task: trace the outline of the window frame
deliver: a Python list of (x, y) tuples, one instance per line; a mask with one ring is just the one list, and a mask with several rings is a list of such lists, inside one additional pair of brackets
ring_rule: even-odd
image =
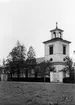
[(63, 45), (63, 54), (66, 55), (66, 45)]
[[(49, 55), (53, 55), (54, 51), (54, 47), (53, 46), (55, 45), (49, 45)], [(51, 48), (52, 46), (52, 50), (51, 52)]]

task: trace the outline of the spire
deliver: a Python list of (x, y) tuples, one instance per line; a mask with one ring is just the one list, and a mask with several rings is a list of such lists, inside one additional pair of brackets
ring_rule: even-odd
[(58, 23), (56, 21), (56, 30), (58, 27)]
[(64, 30), (58, 28), (58, 22), (56, 22), (56, 28), (52, 30), (49, 31), (51, 32), (58, 31), (63, 32)]

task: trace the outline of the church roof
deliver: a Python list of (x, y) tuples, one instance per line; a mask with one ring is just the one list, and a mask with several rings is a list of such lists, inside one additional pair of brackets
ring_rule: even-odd
[(56, 29), (50, 30), (50, 32), (59, 31), (63, 32), (64, 30), (58, 28), (54, 28)]
[(38, 64), (44, 61), (46, 59), (43, 57), (39, 57), (41, 58), (36, 58), (36, 61)]
[(65, 42), (68, 43), (72, 43), (70, 41), (64, 40), (61, 38), (53, 38), (53, 39), (42, 42), (45, 44), (50, 42), (59, 41)]

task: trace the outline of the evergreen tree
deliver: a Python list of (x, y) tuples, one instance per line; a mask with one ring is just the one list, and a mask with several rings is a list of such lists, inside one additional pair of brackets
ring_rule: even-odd
[(17, 43), (17, 44), (12, 50), (9, 54), (7, 60), (7, 65), (6, 63), (7, 67), (8, 69), (9, 67), (9, 71), (11, 75), (11, 79), (12, 78), (12, 74), (16, 73), (18, 78), (20, 77), (21, 70), (25, 67), (26, 51), (26, 49), (23, 44), (22, 46), (18, 40)]
[(47, 75), (51, 76), (50, 75), (50, 71), (54, 71), (56, 69), (51, 65), (53, 64), (49, 61), (44, 61), (39, 64), (40, 68), (40, 73), (43, 78), (44, 78), (44, 83), (45, 81), (46, 74)]
[(32, 46), (31, 47), (30, 45), (29, 50), (27, 53), (27, 59), (34, 59), (36, 55), (35, 56), (35, 52)]
[(27, 67), (26, 74), (28, 78), (28, 73), (32, 74), (31, 73), (33, 68), (34, 69), (36, 65), (36, 60), (35, 55), (36, 57), (35, 52), (32, 46), (30, 46), (28, 52), (27, 51), (27, 56), (26, 63)]
[(71, 58), (67, 56), (67, 57), (64, 58), (65, 62), (65, 66), (66, 66), (62, 71), (66, 72), (64, 73), (68, 72), (69, 73), (69, 77), (72, 78), (73, 78), (73, 74), (74, 70), (73, 66), (73, 62)]
[(37, 76), (40, 75), (40, 67), (37, 63), (34, 69), (34, 74), (35, 78), (39, 77)]

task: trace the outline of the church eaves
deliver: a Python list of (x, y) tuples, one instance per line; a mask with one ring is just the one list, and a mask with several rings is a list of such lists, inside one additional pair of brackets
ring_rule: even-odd
[(68, 43), (72, 43), (70, 41), (64, 40), (60, 38), (53, 38), (53, 39), (42, 42), (45, 44), (51, 42), (58, 41), (62, 41)]

